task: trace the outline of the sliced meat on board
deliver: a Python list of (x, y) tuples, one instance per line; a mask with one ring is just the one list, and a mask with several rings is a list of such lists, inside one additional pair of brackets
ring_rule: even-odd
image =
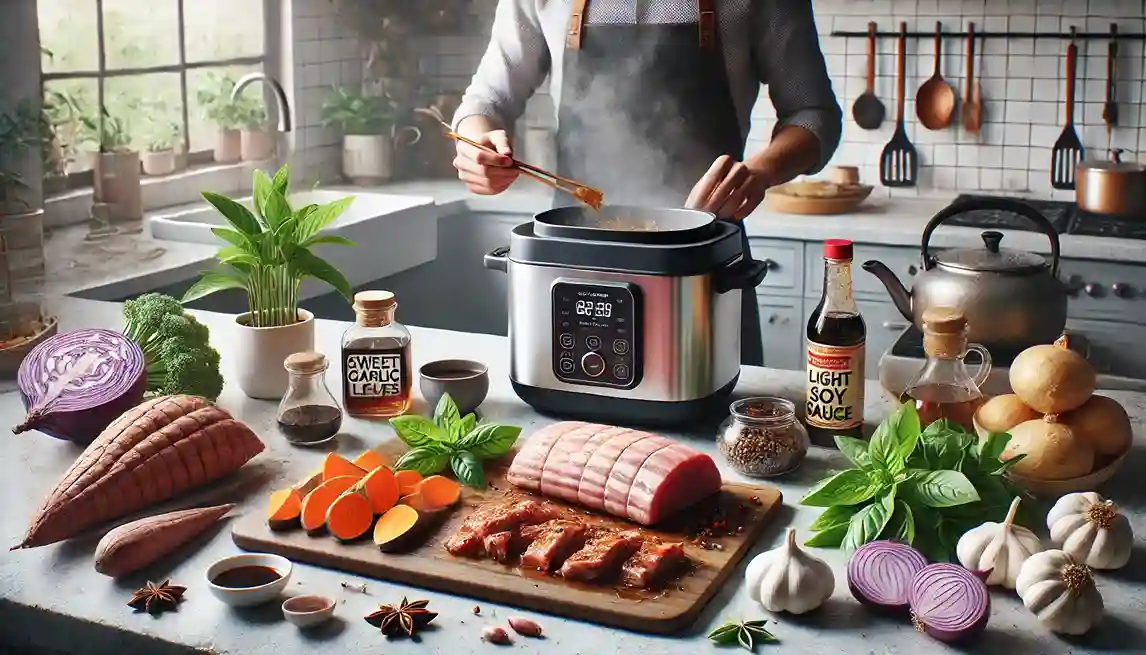
[(583, 582), (592, 582), (614, 576), (620, 569), (623, 563), (641, 548), (644, 541), (640, 533), (632, 531), (617, 533), (606, 533), (589, 540), (584, 547), (566, 559), (560, 570), (561, 575), (568, 580)]
[[(511, 531), (519, 526), (543, 523), (557, 517), (559, 510), (550, 504), (532, 500), (524, 500), (505, 505), (495, 505), (483, 508), (468, 516), (456, 533), (450, 537), (445, 546), (447, 551), (454, 555), (466, 557), (480, 557), (485, 554), (486, 539), (497, 533)], [(498, 547), (499, 542), (495, 540), (491, 545)]]
[(687, 562), (687, 556), (681, 543), (665, 543), (650, 539), (644, 543), (638, 552), (624, 562), (621, 574), (621, 582), (628, 586), (638, 588), (650, 588), (659, 583), (671, 579), (684, 568)]
[(522, 568), (548, 573), (558, 567), (571, 555), (584, 546), (590, 530), (581, 522), (558, 519), (536, 526), (530, 526), (521, 530), (523, 538), (530, 542), (521, 559)]
[(720, 490), (720, 474), (711, 457), (658, 435), (605, 425), (563, 421), (545, 428), (530, 438), (512, 462), (506, 479), (516, 486), (598, 510), (650, 526)]

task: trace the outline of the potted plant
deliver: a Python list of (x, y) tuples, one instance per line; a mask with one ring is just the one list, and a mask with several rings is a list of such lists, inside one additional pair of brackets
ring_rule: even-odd
[(394, 153), (399, 135), (410, 134), (410, 141), (405, 145), (413, 145), (421, 139), (421, 130), (412, 126), (397, 129), (398, 106), (387, 94), (369, 95), (356, 90), (335, 87), (331, 97), (320, 107), (323, 126), (338, 126), (343, 133), (342, 150), (342, 175), (356, 185), (378, 184), (393, 178)]
[(235, 80), (227, 75), (220, 75), (212, 72), (207, 74), (205, 85), (196, 91), (196, 99), (203, 109), (205, 117), (215, 125), (217, 129), (213, 151), (214, 161), (220, 163), (235, 163), (241, 160), (241, 137), (240, 128), (244, 120), (241, 107), (231, 100), (231, 93), (235, 86)]
[(241, 133), (241, 157), (243, 161), (264, 161), (270, 159), (275, 153), (275, 133), (267, 128), (268, 114), (261, 98), (247, 98), (238, 100), (240, 112), (242, 116)]
[(178, 154), (182, 144), (182, 130), (178, 123), (171, 121), (152, 126), (146, 150), (142, 155), (142, 166), (144, 174), (151, 176), (163, 176), (173, 174), (178, 168)]
[(247, 293), (249, 311), (236, 317), (237, 328), (234, 346), (239, 358), (235, 365), (239, 385), (245, 394), (255, 399), (280, 399), (285, 392), (288, 377), (282, 363), (289, 354), (314, 349), (314, 316), (299, 307), (299, 288), (303, 278), (315, 278), (331, 286), (349, 300), (353, 296), (349, 282), (332, 264), (312, 253), (311, 248), (318, 244), (355, 245), (347, 239), (322, 233), (355, 199), (351, 196), (323, 205), (309, 205), (295, 209), (289, 202), (289, 170), (285, 165), (270, 179), (261, 169), (254, 172), (253, 209), (222, 195), (206, 192), (202, 195), (226, 220), (230, 227), (214, 228), (213, 232), (229, 244), (217, 252), (218, 268), (204, 273), (182, 298), (187, 303), (225, 289), (241, 289)]
[(45, 270), (43, 230), (43, 210), (35, 202), (36, 193), (25, 181), (36, 172), (32, 156), (52, 138), (50, 125), (44, 112), (26, 100), (9, 113), (0, 114), (0, 374), (7, 376), (15, 372), (23, 358), (31, 348), (57, 332), (56, 319), (45, 317), (42, 312), (42, 295)]
[(142, 221), (142, 206), (140, 153), (132, 147), (132, 137), (129, 126), (125, 120), (110, 113), (104, 106), (97, 117), (84, 116), (80, 118), (84, 131), (99, 146), (93, 169), (94, 203), (104, 206), (100, 214), (110, 220), (131, 221)]

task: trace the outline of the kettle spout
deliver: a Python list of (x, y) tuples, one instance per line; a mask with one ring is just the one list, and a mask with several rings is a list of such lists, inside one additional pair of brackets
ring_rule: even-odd
[(862, 269), (876, 276), (883, 284), (887, 290), (895, 306), (908, 321), (913, 321), (911, 294), (903, 285), (895, 274), (881, 261), (871, 260), (863, 263)]

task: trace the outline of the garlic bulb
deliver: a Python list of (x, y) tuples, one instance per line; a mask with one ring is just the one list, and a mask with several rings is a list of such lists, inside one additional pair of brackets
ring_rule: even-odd
[(1030, 556), (1043, 550), (1040, 540), (1034, 533), (1024, 527), (1013, 524), (1021, 499), (1016, 496), (1003, 523), (987, 522), (965, 533), (958, 541), (956, 551), (958, 561), (963, 567), (973, 571), (990, 572), (984, 583), (990, 586), (1002, 586), (1009, 589), (1015, 589), (1015, 581), (1022, 565)]
[(1048, 550), (1031, 556), (1023, 565), (1016, 582), (1016, 590), (1028, 610), (1035, 614), (1042, 624), (1052, 631), (1060, 634), (1077, 635), (1085, 634), (1100, 622), (1104, 613), (1103, 601), (1089, 569), (1061, 550)]
[(794, 528), (788, 528), (785, 543), (777, 548), (758, 555), (752, 560), (746, 570), (746, 579), (750, 598), (770, 611), (802, 614), (820, 607), (834, 593), (835, 579), (831, 567), (824, 561), (806, 553), (797, 546)]
[(1109, 570), (1118, 569), (1128, 564), (1133, 544), (1133, 533), (1128, 519), (1120, 513), (1114, 503), (1093, 492), (1067, 494), (1059, 499), (1049, 512), (1047, 522), (1051, 540), (1065, 552), (1092, 569)]

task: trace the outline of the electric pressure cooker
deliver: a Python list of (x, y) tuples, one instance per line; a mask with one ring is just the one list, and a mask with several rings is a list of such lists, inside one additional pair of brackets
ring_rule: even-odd
[(508, 273), (510, 361), (511, 384), (519, 397), (540, 412), (602, 422), (651, 425), (676, 425), (698, 421), (727, 411), (727, 401), (739, 378), (741, 293), (753, 293), (767, 273), (767, 264), (743, 255), (738, 227), (702, 211), (611, 206), (598, 212), (582, 207), (562, 207), (537, 214), (532, 222), (514, 227), (508, 244), (485, 255), (484, 267)]

